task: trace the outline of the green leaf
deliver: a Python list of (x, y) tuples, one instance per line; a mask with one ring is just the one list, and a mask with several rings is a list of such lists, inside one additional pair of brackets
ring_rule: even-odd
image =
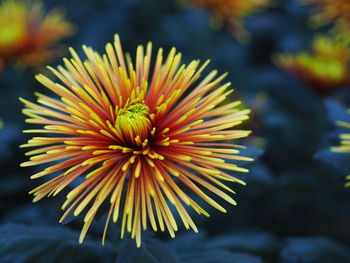
[(173, 250), (167, 244), (160, 241), (156, 239), (146, 235), (144, 235), (140, 249), (136, 247), (135, 240), (129, 239), (122, 240), (122, 244), (120, 248), (120, 252), (118, 256), (117, 263), (180, 263), (179, 259)]
[(343, 121), (350, 121), (350, 117), (347, 112), (347, 108), (336, 101), (335, 100), (327, 99), (324, 103), (327, 110), (327, 114), (330, 122), (332, 122), (332, 124), (334, 124), (338, 121), (342, 120)]
[(321, 237), (308, 237), (304, 238), (291, 238), (287, 240), (287, 245), (282, 250), (280, 255), (282, 262), (287, 263), (298, 263), (302, 262), (313, 263), (345, 263), (349, 262), (350, 258), (350, 251), (344, 247), (340, 245), (334, 241), (327, 238)]
[(21, 135), (20, 127), (14, 124), (6, 123), (0, 130), (1, 151), (0, 152), (0, 164), (6, 163), (4, 162), (8, 160), (8, 159), (15, 151), (17, 146), (16, 141)]
[(188, 251), (180, 255), (181, 262), (186, 263), (262, 263), (261, 259), (255, 256), (245, 253), (234, 253), (223, 249), (209, 248), (203, 249), (205, 248), (199, 248)]
[(100, 242), (85, 241), (81, 246), (78, 242), (78, 233), (72, 231), (67, 228), (61, 227), (42, 227), (10, 224), (0, 226), (0, 263), (47, 263), (51, 262), (60, 263), (69, 263), (108, 262), (115, 256), (112, 250), (102, 246)]
[[(335, 168), (339, 171), (339, 173), (342, 177), (350, 172), (350, 165), (349, 158), (350, 160), (350, 155), (349, 153), (343, 154), (344, 153), (341, 154), (333, 152), (330, 151), (330, 147), (326, 149), (320, 150), (319, 152), (315, 154), (315, 158), (322, 161)], [(337, 146), (335, 145), (330, 145), (333, 146)]]
[[(186, 233), (178, 236), (172, 242), (180, 258), (182, 263), (262, 263), (263, 261), (257, 256), (246, 253), (238, 248), (235, 248), (234, 243), (235, 241), (232, 238), (235, 235), (224, 236), (220, 236), (216, 238), (212, 239), (208, 239), (202, 234), (194, 234), (196, 235)], [(231, 238), (234, 242), (230, 243)]]
[(328, 99), (324, 102), (327, 112), (328, 118), (332, 126), (335, 126), (330, 133), (327, 134), (327, 139), (330, 140), (330, 145), (325, 146), (328, 148), (321, 150), (315, 154), (315, 158), (321, 160), (326, 163), (330, 165), (331, 167), (335, 167), (339, 171), (342, 176), (346, 175), (350, 171), (350, 167), (349, 160), (350, 154), (346, 153), (338, 154), (340, 153), (331, 152), (330, 148), (333, 146), (336, 146), (340, 144), (339, 134), (350, 131), (347, 128), (336, 126), (336, 122), (341, 121), (350, 122), (350, 116), (347, 109), (337, 101)]
[(215, 238), (208, 241), (207, 244), (210, 247), (215, 247), (226, 248), (230, 249), (234, 251), (241, 251), (255, 253), (259, 253), (274, 252), (280, 250), (280, 241), (276, 237), (269, 233), (263, 232), (258, 232), (248, 231), (246, 232), (242, 232), (224, 235)]

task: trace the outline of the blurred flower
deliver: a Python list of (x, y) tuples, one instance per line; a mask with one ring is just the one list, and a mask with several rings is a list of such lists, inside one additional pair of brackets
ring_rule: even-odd
[(311, 16), (310, 21), (312, 25), (317, 27), (325, 25), (331, 23), (335, 23), (338, 28), (349, 32), (350, 26), (350, 0), (299, 0), (302, 2), (313, 5), (314, 7), (313, 11), (313, 15)]
[(195, 6), (202, 7), (207, 9), (214, 15), (211, 21), (213, 26), (217, 25), (221, 25), (223, 22), (227, 23), (231, 31), (236, 38), (240, 40), (247, 40), (248, 34), (244, 27), (244, 21), (247, 17), (253, 13), (259, 12), (264, 8), (271, 6), (272, 0), (187, 0)]
[[(350, 153), (350, 133), (343, 133), (345, 134), (340, 134), (340, 145), (331, 148), (331, 151), (338, 153)], [(350, 128), (350, 123), (342, 121), (338, 121), (337, 124), (339, 126), (347, 128)], [(345, 185), (346, 187), (350, 187), (350, 176), (349, 174), (346, 178), (347, 182), (348, 181)], [(350, 110), (347, 112), (350, 113)]]
[(25, 66), (39, 66), (58, 54), (59, 50), (57, 46), (57, 42), (66, 37), (72, 35), (73, 31), (72, 25), (66, 21), (64, 17), (61, 13), (54, 11), (44, 14), (43, 7), (41, 2), (35, 2), (15, 0), (4, 0), (0, 5), (0, 68), (6, 66), (9, 62)]
[(339, 36), (325, 35), (320, 35), (315, 37), (311, 45), (311, 50), (308, 52), (301, 52), (294, 54), (278, 54), (275, 58), (275, 63), (282, 68), (291, 74), (302, 80), (317, 92), (322, 93), (327, 93), (339, 88), (345, 87), (349, 85), (350, 81), (349, 77), (350, 69), (349, 61), (350, 57), (350, 53), (349, 42)]
[(76, 217), (90, 204), (84, 220), (84, 225), (80, 238), (81, 243), (95, 215), (102, 204), (109, 203), (110, 207), (103, 236), (104, 241), (108, 224), (111, 217), (116, 223), (121, 209), (122, 222), (121, 233), (122, 238), (126, 227), (139, 246), (141, 242), (141, 228), (146, 229), (149, 222), (154, 231), (167, 229), (173, 238), (178, 227), (173, 215), (174, 210), (169, 206), (167, 200), (174, 206), (187, 229), (198, 230), (183, 205), (191, 206), (198, 214), (209, 214), (183, 190), (186, 187), (208, 203), (222, 212), (227, 211), (200, 189), (204, 187), (235, 206), (236, 202), (219, 188), (235, 193), (220, 180), (245, 184), (241, 180), (223, 171), (248, 172), (229, 160), (252, 160), (238, 155), (240, 146), (225, 141), (246, 137), (251, 131), (231, 129), (248, 119), (249, 110), (239, 108), (240, 102), (222, 103), (233, 90), (228, 90), (230, 83), (220, 84), (226, 74), (216, 77), (217, 71), (210, 72), (203, 80), (199, 81), (200, 75), (209, 61), (200, 66), (200, 62), (196, 60), (187, 65), (181, 65), (181, 55), (173, 48), (163, 61), (163, 50), (159, 49), (153, 70), (151, 68), (151, 43), (144, 49), (141, 45), (137, 48), (135, 65), (129, 56), (124, 57), (119, 38), (116, 35), (114, 44), (106, 44), (106, 54), (100, 55), (91, 48), (83, 46), (87, 59), (84, 63), (71, 48), (72, 59), (64, 59), (65, 67), (49, 68), (63, 84), (56, 83), (41, 74), (36, 77), (38, 81), (61, 97), (62, 101), (37, 93), (38, 105), (21, 98), (26, 107), (23, 111), (28, 117), (27, 123), (44, 124), (44, 129), (25, 130), (30, 133), (51, 133), (59, 136), (53, 137), (34, 137), (21, 147), (40, 147), (26, 154), (33, 155), (28, 162), (22, 163), (23, 167), (58, 161), (59, 162), (32, 176), (36, 178), (59, 172), (53, 179), (31, 191), (36, 202), (46, 196), (55, 196), (74, 180), (85, 175), (84, 181), (68, 193), (67, 198), (61, 209), (67, 209), (60, 221), (61, 223), (72, 210)]

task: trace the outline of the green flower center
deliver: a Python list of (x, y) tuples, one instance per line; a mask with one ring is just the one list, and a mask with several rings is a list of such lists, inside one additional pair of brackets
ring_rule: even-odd
[(138, 135), (142, 139), (147, 138), (151, 130), (152, 126), (149, 116), (149, 107), (142, 103), (136, 103), (138, 104), (131, 105), (119, 111), (116, 122), (116, 127), (121, 133), (125, 139), (129, 139), (133, 141)]

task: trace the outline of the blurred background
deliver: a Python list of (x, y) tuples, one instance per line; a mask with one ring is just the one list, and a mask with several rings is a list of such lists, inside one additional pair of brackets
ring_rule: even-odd
[[(58, 8), (70, 24), (60, 39), (50, 40), (50, 45), (55, 52), (45, 53), (41, 62), (22, 55), (31, 52), (31, 47), (26, 47), (19, 57), (18, 51), (10, 52), (4, 46), (16, 29), (6, 30), (15, 23), (7, 21), (0, 15), (0, 195), (0, 262), (62, 262), (171, 263), (175, 262), (272, 263), (350, 263), (350, 188), (344, 187), (346, 175), (350, 172), (349, 155), (330, 152), (330, 147), (339, 145), (339, 135), (347, 130), (336, 125), (336, 121), (350, 121), (347, 110), (350, 106), (349, 76), (350, 48), (346, 22), (350, 15), (350, 7), (348, 1), (300, 1), (296, 0), (254, 1), (240, 1), (250, 8), (238, 5), (228, 14), (230, 1), (124, 0), (47, 0), (43, 2), (43, 12)], [(174, 240), (163, 233), (145, 233), (142, 246), (139, 250), (130, 239), (119, 240), (117, 225), (111, 225), (106, 246), (102, 247), (100, 239), (105, 220), (103, 215), (94, 222), (84, 244), (78, 245), (78, 238), (82, 223), (82, 217), (71, 219), (63, 227), (58, 223), (61, 213), (60, 207), (65, 198), (64, 194), (33, 204), (28, 192), (45, 180), (28, 178), (40, 168), (20, 168), (19, 164), (25, 161), (24, 152), (19, 146), (31, 138), (21, 130), (31, 127), (25, 123), (19, 96), (33, 101), (35, 90), (49, 94), (34, 78), (35, 74), (48, 71), (44, 66), (62, 64), (62, 57), (68, 56), (67, 47), (73, 47), (80, 55), (82, 43), (102, 52), (106, 43), (112, 41), (115, 33), (120, 35), (124, 49), (134, 55), (137, 45), (152, 41), (155, 49), (162, 47), (167, 51), (174, 46), (181, 52), (185, 63), (198, 58), (202, 60), (211, 59), (208, 71), (216, 68), (220, 73), (230, 72), (226, 80), (232, 82), (235, 89), (232, 99), (242, 100), (245, 106), (253, 110), (250, 121), (244, 127), (253, 130), (253, 135), (241, 143), (248, 145), (243, 154), (257, 158), (254, 163), (247, 165), (250, 171), (244, 178), (247, 186), (233, 185), (237, 207), (225, 206), (229, 213), (223, 214), (208, 207), (211, 218), (192, 215), (199, 228), (199, 234), (181, 229)], [(340, 15), (327, 15), (327, 2), (335, 6), (330, 12), (339, 7)], [(221, 2), (222, 8), (215, 8)]]

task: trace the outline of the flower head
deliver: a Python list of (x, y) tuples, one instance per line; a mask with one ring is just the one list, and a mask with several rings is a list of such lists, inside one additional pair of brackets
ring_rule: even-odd
[(318, 93), (327, 93), (339, 88), (345, 87), (350, 84), (349, 74), (350, 70), (350, 51), (349, 42), (340, 37), (334, 37), (325, 35), (315, 37), (312, 43), (311, 50), (308, 52), (301, 52), (294, 54), (280, 54), (276, 56), (276, 64), (305, 82)]
[(61, 13), (54, 11), (44, 14), (43, 7), (41, 2), (35, 2), (15, 0), (4, 0), (0, 5), (0, 65), (4, 66), (10, 62), (27, 66), (39, 66), (54, 56), (58, 54), (56, 43), (63, 38), (70, 36), (73, 32), (72, 25), (66, 21)]
[[(116, 35), (114, 44), (106, 44), (106, 54), (100, 55), (89, 47), (82, 46), (87, 58), (84, 62), (71, 48), (72, 59), (64, 59), (65, 67), (59, 66), (58, 70), (48, 67), (62, 83), (58, 84), (43, 75), (38, 75), (36, 79), (62, 99), (56, 99), (37, 93), (38, 104), (21, 99), (26, 106), (23, 111), (29, 118), (26, 122), (36, 124), (45, 124), (44, 128), (24, 131), (31, 133), (51, 133), (57, 136), (31, 138), (23, 147), (40, 147), (26, 154), (32, 156), (28, 162), (22, 163), (23, 167), (59, 161), (31, 177), (37, 178), (58, 172), (57, 176), (32, 191), (34, 202), (51, 195), (55, 196), (77, 178), (85, 178), (83, 182), (68, 193), (66, 202), (61, 207), (66, 210), (60, 222), (71, 212), (76, 216), (86, 209), (85, 222), (80, 238), (81, 243), (101, 204), (108, 203), (110, 207), (103, 237), (103, 241), (111, 217), (115, 223), (121, 215), (121, 237), (126, 229), (136, 240), (139, 247), (141, 241), (141, 228), (145, 229), (149, 223), (154, 231), (167, 229), (172, 237), (178, 227), (172, 211), (177, 211), (187, 229), (198, 230), (183, 205), (191, 206), (198, 214), (209, 215), (188, 193), (188, 189), (222, 212), (227, 211), (206, 193), (203, 188), (219, 196), (230, 203), (235, 204), (234, 200), (220, 188), (232, 193), (234, 192), (221, 181), (245, 183), (224, 171), (247, 172), (246, 169), (238, 167), (232, 160), (252, 160), (238, 155), (240, 147), (227, 141), (247, 136), (251, 131), (232, 129), (248, 118), (249, 110), (239, 108), (240, 102), (222, 103), (233, 90), (228, 90), (229, 84), (220, 84), (226, 74), (216, 77), (217, 72), (213, 71), (199, 82), (200, 75), (209, 62), (202, 64), (197, 60), (187, 65), (181, 65), (181, 54), (172, 49), (167, 57), (163, 60), (163, 49), (158, 51), (153, 70), (151, 66), (152, 45), (149, 43), (146, 48), (139, 46), (136, 53), (136, 64), (131, 61), (130, 56), (124, 57), (119, 38)], [(169, 203), (176, 209), (171, 209)]]
[(335, 23), (338, 28), (344, 30), (349, 31), (350, 21), (350, 2), (347, 0), (300, 0), (300, 1), (314, 6), (313, 13), (311, 17), (310, 21), (313, 26), (322, 26), (331, 23)]
[(244, 28), (244, 22), (245, 18), (252, 14), (257, 12), (271, 5), (271, 0), (189, 0), (189, 2), (196, 6), (202, 7), (208, 9), (214, 16), (214, 17), (219, 23), (224, 22), (229, 26), (234, 36), (235, 36), (239, 39), (245, 40), (248, 34)]
[[(342, 133), (344, 134), (340, 134), (340, 144), (339, 146), (335, 146), (331, 148), (331, 151), (338, 153), (350, 153), (350, 133)], [(337, 123), (339, 127), (349, 128), (350, 130), (350, 123), (342, 121), (338, 121)], [(349, 174), (346, 178), (348, 181), (345, 186), (348, 187), (350, 187), (350, 176)], [(350, 113), (350, 110), (347, 112)]]

